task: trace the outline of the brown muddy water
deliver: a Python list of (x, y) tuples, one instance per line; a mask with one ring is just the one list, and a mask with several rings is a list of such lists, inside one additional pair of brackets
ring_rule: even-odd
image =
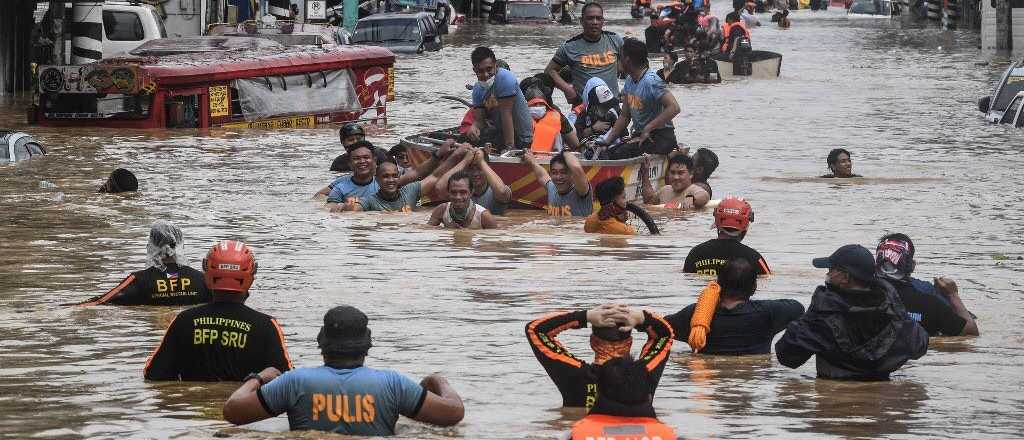
[[(401, 420), (398, 438), (555, 438), (581, 414), (560, 409), (560, 396), (533, 357), (522, 332), (526, 322), (544, 312), (618, 301), (668, 314), (694, 301), (703, 281), (680, 272), (689, 248), (710, 237), (711, 213), (657, 214), (665, 235), (615, 239), (583, 234), (581, 220), (553, 224), (538, 211), (514, 213), (497, 232), (456, 233), (423, 227), (427, 215), (331, 215), (309, 196), (333, 177), (326, 169), (338, 151), (336, 132), (328, 129), (271, 132), (215, 130), (201, 138), (196, 132), (25, 128), (22, 98), (0, 103), (0, 124), (29, 130), (51, 151), (44, 159), (0, 167), (0, 438), (210, 438), (219, 433), (247, 438), (320, 437), (288, 433), (284, 416), (238, 429), (220, 420), (220, 405), (237, 384), (145, 383), (141, 368), (176, 311), (168, 308), (70, 308), (57, 305), (102, 293), (142, 265), (149, 224), (161, 218), (184, 228), (189, 262), (198, 267), (205, 249), (218, 239), (243, 239), (254, 247), (261, 267), (249, 305), (279, 318), (296, 366), (320, 365), (315, 336), (326, 309), (353, 303), (369, 314), (375, 338), (368, 365), (395, 369), (417, 378), (440, 370), (466, 400), (466, 420), (450, 430)], [(684, 342), (677, 343), (654, 402), (660, 416), (688, 438), (1019, 438), (1024, 409), (1024, 296), (1022, 292), (1024, 204), (1020, 149), (1024, 131), (985, 124), (974, 103), (1001, 73), (1005, 60), (982, 66), (975, 35), (882, 20), (849, 20), (840, 10), (794, 12), (792, 30), (754, 29), (754, 47), (784, 53), (782, 77), (773, 81), (737, 81), (714, 86), (672, 87), (684, 110), (675, 121), (682, 142), (714, 148), (723, 162), (712, 181), (717, 197), (735, 193), (750, 200), (757, 214), (747, 242), (764, 254), (777, 274), (762, 284), (758, 298), (794, 298), (806, 304), (825, 274), (809, 262), (845, 243), (873, 244), (886, 231), (904, 231), (916, 239), (920, 277), (948, 274), (959, 281), (965, 303), (979, 318), (982, 337), (933, 339), (927, 356), (904, 367), (887, 383), (839, 383), (814, 379), (813, 362), (791, 371), (767, 356), (724, 358), (690, 355)], [(541, 71), (559, 42), (576, 32), (577, 27), (470, 26), (449, 37), (442, 52), (399, 58), (391, 126), (372, 140), (389, 145), (402, 135), (459, 122), (463, 110), (439, 98), (475, 81), (467, 58), (474, 45), (490, 44), (520, 78)], [(142, 192), (128, 196), (101, 196), (94, 192), (112, 168), (131, 167), (141, 177)], [(868, 177), (849, 182), (820, 179), (828, 150), (841, 145), (852, 151), (855, 171)], [(626, 5), (610, 6), (608, 30), (642, 36), (641, 23), (629, 19)], [(580, 356), (589, 357), (585, 331), (563, 337)], [(42, 179), (59, 188), (40, 189)]]

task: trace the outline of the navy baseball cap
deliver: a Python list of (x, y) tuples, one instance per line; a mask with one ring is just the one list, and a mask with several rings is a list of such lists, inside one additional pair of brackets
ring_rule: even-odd
[(849, 244), (841, 247), (834, 252), (828, 257), (816, 258), (812, 260), (812, 265), (817, 268), (836, 268), (847, 272), (854, 278), (861, 281), (869, 282), (875, 279), (875, 262), (872, 253), (866, 248), (860, 245), (853, 244)]

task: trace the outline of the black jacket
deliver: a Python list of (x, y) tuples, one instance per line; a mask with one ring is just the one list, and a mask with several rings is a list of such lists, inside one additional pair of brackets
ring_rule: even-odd
[(807, 312), (800, 318), (789, 324), (785, 333), (775, 346), (776, 354), (780, 363), (792, 368), (798, 367), (815, 354), (818, 377), (836, 379), (883, 380), (910, 359), (918, 359), (927, 352), (928, 334), (919, 324), (909, 318), (893, 287), (889, 283), (879, 280), (869, 292), (835, 291), (829, 286), (818, 286)]

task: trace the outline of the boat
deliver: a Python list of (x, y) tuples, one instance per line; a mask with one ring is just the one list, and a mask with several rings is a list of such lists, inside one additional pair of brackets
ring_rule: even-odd
[(133, 57), (111, 58), (84, 65), (44, 65), (39, 67), (34, 79), (38, 85), (30, 111), (30, 123), (47, 126), (86, 126), (112, 128), (205, 128), (212, 127), (276, 129), (281, 128), (305, 128), (351, 121), (386, 123), (388, 101), (394, 101), (394, 54), (385, 48), (354, 46), (285, 46), (269, 39), (224, 36), (214, 37), (207, 36), (152, 40), (132, 51)]
[[(536, 177), (530, 166), (522, 162), (520, 157), (489, 155), (489, 164), (502, 180), (511, 187), (513, 203), (518, 207), (544, 209), (547, 204), (546, 191), (538, 182)], [(621, 176), (625, 182), (625, 192), (627, 201), (642, 201), (642, 196), (639, 175), (643, 162), (642, 157), (619, 160), (580, 160), (592, 186), (610, 177)], [(448, 138), (465, 141), (465, 137), (458, 132), (457, 127), (408, 136), (401, 140), (401, 144), (405, 146), (410, 163), (415, 166), (429, 159), (438, 146)], [(667, 160), (665, 156), (652, 155), (650, 175), (656, 182), (663, 178), (667, 169)], [(537, 155), (537, 162), (547, 169), (550, 159), (550, 155)]]
[(986, 114), (985, 119), (991, 123), (1001, 123), (1005, 118), (1007, 111), (1012, 101), (1020, 92), (1024, 91), (1024, 57), (1022, 59), (1009, 65), (1000, 80), (996, 85), (991, 95), (981, 98), (978, 103), (980, 111)]
[(740, 75), (735, 72), (733, 61), (729, 59), (729, 54), (725, 53), (717, 54), (712, 57), (715, 61), (718, 67), (718, 73), (723, 81), (735, 79), (741, 76), (748, 77), (754, 79), (773, 79), (778, 77), (781, 71), (782, 55), (774, 52), (753, 50), (749, 54), (750, 66), (749, 75)]

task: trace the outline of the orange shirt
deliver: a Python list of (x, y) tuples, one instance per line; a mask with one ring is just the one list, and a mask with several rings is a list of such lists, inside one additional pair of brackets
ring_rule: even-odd
[(604, 220), (600, 220), (597, 212), (595, 212), (587, 217), (584, 228), (585, 232), (592, 233), (614, 234), (623, 235), (635, 235), (636, 231), (633, 227), (626, 224), (613, 217)]

